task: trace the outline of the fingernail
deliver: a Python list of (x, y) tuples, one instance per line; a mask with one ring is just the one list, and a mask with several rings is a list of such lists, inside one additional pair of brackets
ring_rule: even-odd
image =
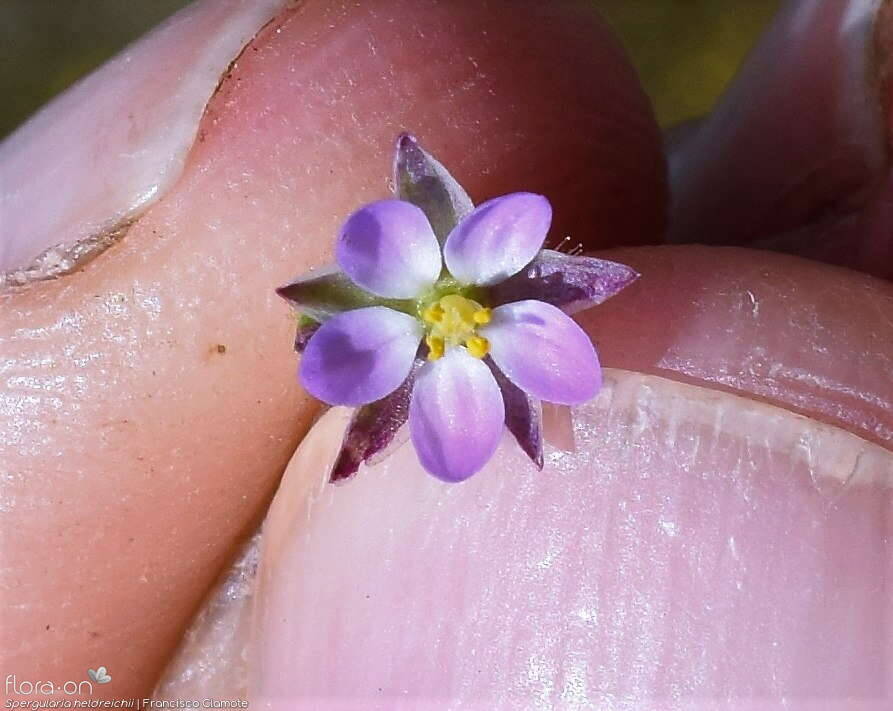
[(152, 698), (172, 702), (189, 700), (198, 703), (210, 698), (243, 699), (247, 692), (246, 652), (262, 534), (258, 531), (242, 545), (236, 556), (211, 589), (156, 686)]
[(250, 703), (266, 709), (573, 708), (624, 708), (671, 698), (681, 704), (707, 700), (761, 699), (761, 708), (805, 708), (814, 698), (883, 700), (892, 640), (885, 583), (893, 573), (887, 529), (891, 508), (891, 454), (848, 433), (765, 404), (657, 377), (607, 370), (604, 390), (595, 401), (575, 410), (579, 451), (566, 453), (547, 447), (545, 469), (540, 473), (506, 437), (493, 463), (461, 485), (444, 484), (423, 473), (409, 445), (341, 486), (325, 485), (325, 472), (347, 420), (335, 411), (322, 420), (292, 463), (266, 523), (250, 664)]
[[(0, 220), (5, 238), (0, 245), (0, 272), (26, 270), (43, 251), (56, 247), (31, 269), (37, 273), (64, 271), (66, 260), (75, 262), (115, 241), (133, 218), (167, 191), (180, 175), (206, 105), (231, 61), (276, 11), (286, 4), (286, 0), (202, 0), (183, 10), (47, 105), (0, 145)], [(91, 239), (82, 251), (70, 252), (73, 245)]]

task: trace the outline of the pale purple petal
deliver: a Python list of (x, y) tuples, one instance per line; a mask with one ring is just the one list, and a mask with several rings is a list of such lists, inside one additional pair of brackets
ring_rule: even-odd
[(532, 262), (519, 272), (507, 280), (494, 286), (491, 292), (492, 303), (501, 304), (526, 299), (533, 299), (554, 305), (571, 314), (602, 303), (616, 294), (636, 280), (640, 275), (630, 267), (620, 263), (590, 257), (574, 256), (551, 250), (542, 250)]
[(504, 406), (499, 388), (489, 368), (482, 361), (471, 356), (462, 348), (450, 348), (442, 358), (425, 364), (417, 377), (410, 406), (410, 427), (412, 440), (420, 462), (425, 469), (439, 479), (450, 482), (462, 481), (480, 470), (493, 455), (499, 443), (504, 427)]
[(495, 284), (515, 274), (531, 261), (541, 249), (551, 224), (552, 210), (545, 196), (529, 193), (514, 193), (490, 200), (476, 207), (449, 235), (444, 247), (444, 260), (451, 274), (460, 282), (485, 286)]
[(493, 362), (491, 358), (486, 358), (484, 362), (490, 367), (502, 394), (505, 411), (505, 426), (512, 434), (520, 447), (541, 471), (544, 464), (543, 445), (544, 433), (541, 401), (524, 392), (508, 379)]
[(470, 198), (461, 186), (439, 161), (421, 147), (413, 136), (404, 133), (398, 137), (395, 155), (394, 168), (395, 187), (398, 198), (412, 203), (424, 211), (438, 239), (443, 242), (450, 232), (464, 216), (472, 211), (473, 205)]
[(442, 262), (439, 244), (423, 211), (414, 205), (400, 200), (383, 200), (366, 205), (352, 214), (341, 229), (336, 247), (336, 259), (342, 270), (359, 286), (381, 297), (399, 299), (415, 298), (433, 285), (440, 275)]
[(408, 419), (410, 399), (416, 376), (424, 361), (417, 358), (408, 376), (399, 387), (386, 397), (358, 408), (354, 413), (343, 440), (341, 450), (330, 475), (330, 481), (335, 482), (348, 478), (356, 473), (361, 463), (368, 462), (374, 457), (383, 455), (395, 442), (397, 434)]
[(555, 306), (534, 300), (527, 300), (499, 306), (492, 311), (492, 322), (478, 331), (490, 341), (490, 356), (509, 379), (526, 392), (542, 400), (563, 404), (577, 404), (593, 398), (601, 387), (601, 370), (595, 350), (587, 334), (568, 316)]
[(326, 321), (311, 338), (304, 351), (300, 366), (300, 379), (307, 391), (318, 399), (333, 405), (362, 405), (381, 399), (395, 390), (407, 377), (417, 353), (423, 330), (419, 321), (411, 316), (383, 307), (371, 307), (342, 313)]

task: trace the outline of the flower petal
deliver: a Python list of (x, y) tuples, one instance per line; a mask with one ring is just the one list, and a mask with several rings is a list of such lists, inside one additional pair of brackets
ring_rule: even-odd
[(451, 274), (460, 282), (485, 286), (497, 283), (518, 272), (533, 259), (542, 247), (551, 223), (552, 209), (547, 199), (543, 196), (530, 193), (514, 193), (490, 200), (480, 205), (459, 223), (448, 237), (444, 247), (444, 260)]
[(486, 358), (484, 362), (489, 366), (500, 389), (504, 403), (506, 428), (511, 432), (518, 444), (538, 468), (542, 470), (544, 464), (542, 403), (519, 388), (505, 376), (490, 358)]
[(591, 399), (601, 387), (601, 370), (595, 350), (587, 334), (568, 316), (554, 306), (533, 299), (499, 306), (493, 310), (491, 323), (479, 329), (479, 333), (490, 341), (490, 356), (509, 379), (526, 392), (545, 401), (563, 404), (577, 404)]
[(308, 272), (287, 285), (277, 288), (276, 292), (290, 303), (304, 315), (321, 322), (340, 312), (375, 305), (386, 305), (399, 310), (406, 310), (411, 302), (394, 301), (387, 303), (381, 298), (361, 289), (343, 272), (336, 265), (330, 265)]
[(622, 290), (640, 276), (635, 270), (623, 264), (591, 257), (574, 256), (551, 250), (543, 249), (529, 265), (507, 280), (494, 286), (491, 295), (494, 303), (501, 304), (526, 299), (533, 299), (554, 305), (571, 314), (602, 303)]
[(341, 450), (330, 475), (330, 481), (335, 482), (348, 478), (358, 471), (360, 464), (378, 456), (383, 457), (388, 449), (406, 441), (396, 436), (409, 417), (409, 403), (416, 376), (424, 361), (417, 358), (409, 374), (400, 386), (385, 398), (360, 407), (355, 411), (344, 437)]
[(304, 351), (300, 366), (300, 379), (307, 391), (318, 399), (333, 405), (361, 405), (378, 400), (391, 393), (404, 381), (410, 370), (417, 353), (423, 330), (419, 321), (411, 316), (378, 306), (345, 312), (327, 320), (311, 338)]
[(398, 137), (394, 165), (394, 178), (398, 198), (412, 203), (424, 211), (438, 239), (442, 242), (459, 221), (473, 210), (473, 203), (465, 191), (440, 162), (421, 147), (413, 136), (405, 133)]
[(422, 466), (437, 478), (449, 482), (462, 481), (480, 470), (493, 455), (500, 441), (504, 427), (504, 406), (499, 388), (489, 368), (480, 360), (472, 357), (462, 348), (450, 348), (442, 358), (425, 364), (418, 375), (410, 405), (410, 427), (412, 440)]
[(407, 299), (417, 297), (437, 280), (443, 267), (439, 244), (423, 211), (414, 205), (401, 200), (383, 200), (366, 205), (352, 214), (341, 229), (336, 247), (336, 259), (343, 271), (359, 286), (381, 297), (399, 299)]

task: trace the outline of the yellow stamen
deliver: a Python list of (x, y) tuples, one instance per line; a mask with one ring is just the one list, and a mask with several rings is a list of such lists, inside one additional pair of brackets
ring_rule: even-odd
[(450, 294), (441, 298), (439, 303), (444, 313), (444, 318), (452, 321), (453, 327), (458, 327), (473, 328), (473, 317), (475, 312), (481, 308), (479, 304), (458, 294)]
[(444, 309), (438, 304), (434, 304), (425, 309), (422, 315), (424, 321), (430, 324), (434, 324), (442, 321), (444, 314)]
[(476, 358), (482, 359), (489, 353), (490, 345), (487, 339), (476, 335), (466, 339), (466, 346), (469, 354)]
[(444, 339), (432, 335), (428, 335), (425, 340), (429, 350), (427, 358), (432, 361), (439, 359), (444, 355), (445, 346)]
[(490, 308), (479, 308), (473, 315), (473, 319), (476, 324), (483, 325), (487, 324), (491, 321), (492, 313)]
[(426, 343), (429, 349), (428, 360), (436, 360), (444, 355), (446, 348), (464, 345), (469, 353), (476, 358), (484, 358), (489, 352), (489, 342), (477, 334), (477, 328), (491, 321), (491, 311), (477, 302), (462, 295), (454, 293), (443, 296), (436, 302), (426, 307), (422, 312), (422, 318), (427, 327)]

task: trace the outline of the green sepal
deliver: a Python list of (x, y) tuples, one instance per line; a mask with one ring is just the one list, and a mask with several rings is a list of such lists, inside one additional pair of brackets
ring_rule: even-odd
[(415, 314), (415, 302), (411, 300), (384, 299), (368, 292), (355, 285), (346, 275), (335, 267), (326, 267), (315, 271), (291, 283), (276, 290), (278, 294), (288, 301), (302, 314), (318, 322), (322, 322), (341, 312), (373, 306), (385, 306), (406, 313)]

